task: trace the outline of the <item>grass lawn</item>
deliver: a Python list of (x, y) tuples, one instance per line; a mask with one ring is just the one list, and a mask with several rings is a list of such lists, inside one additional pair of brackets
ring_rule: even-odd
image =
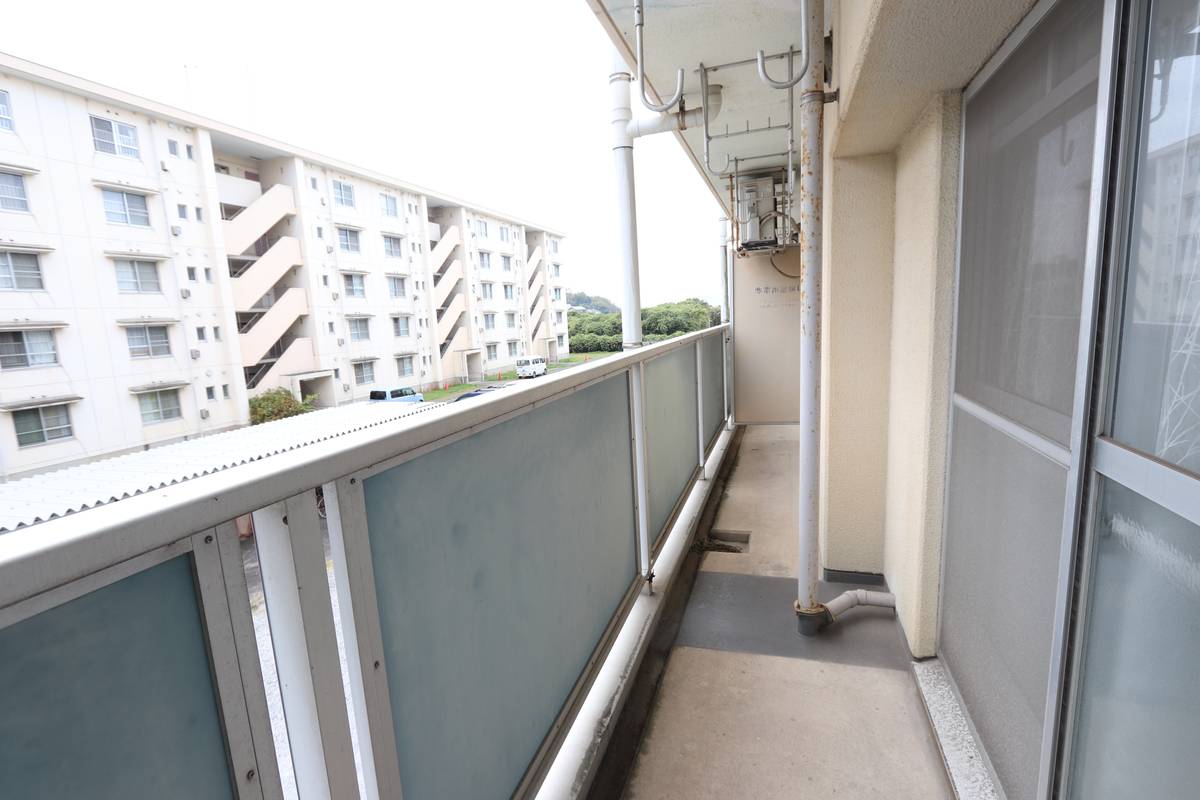
[(589, 352), (577, 353), (573, 352), (565, 356), (557, 362), (548, 364), (548, 371), (553, 372), (591, 362), (603, 358), (612, 356), (618, 354), (615, 352), (602, 351), (598, 352)]
[(434, 389), (423, 392), (424, 398), (426, 402), (437, 402), (453, 400), (456, 396), (477, 387), (473, 384), (465, 383), (453, 385), (445, 389)]

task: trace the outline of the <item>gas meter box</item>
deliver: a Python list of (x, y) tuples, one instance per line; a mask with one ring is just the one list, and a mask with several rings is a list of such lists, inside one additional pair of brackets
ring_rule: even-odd
[(801, 286), (801, 247), (788, 247), (776, 252), (749, 252), (735, 257), (732, 271), (734, 420), (739, 424), (796, 424), (798, 420), (800, 349), (802, 305), (805, 299)]

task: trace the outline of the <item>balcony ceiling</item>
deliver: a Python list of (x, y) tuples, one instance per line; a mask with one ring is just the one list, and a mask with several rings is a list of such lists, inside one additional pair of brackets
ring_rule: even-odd
[[(676, 69), (685, 69), (685, 100), (689, 108), (699, 107), (700, 94), (699, 63), (711, 66), (753, 58), (759, 48), (772, 55), (800, 45), (800, 3), (794, 0), (646, 0), (644, 37), (647, 81), (664, 96), (674, 91)], [(717, 135), (726, 132), (786, 123), (788, 115), (788, 91), (769, 88), (759, 80), (754, 62), (709, 74), (709, 82), (724, 85), (722, 113), (712, 121), (711, 132)], [(719, 169), (725, 165), (725, 154), (742, 159), (786, 150), (786, 131), (781, 129), (713, 141), (711, 148), (713, 166)], [(588, 0), (604, 28), (634, 66), (633, 0)], [(698, 127), (684, 131), (682, 138), (696, 166), (708, 180), (719, 200), (727, 201), (728, 182), (704, 168), (702, 130)], [(781, 157), (749, 161), (744, 169), (753, 170), (783, 165), (787, 159)], [(788, 74), (784, 60), (767, 62), (771, 76), (780, 80)], [(637, 99), (634, 83), (633, 115), (650, 114)]]

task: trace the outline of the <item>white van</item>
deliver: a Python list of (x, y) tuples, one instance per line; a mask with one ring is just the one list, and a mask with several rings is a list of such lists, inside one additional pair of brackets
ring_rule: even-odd
[(547, 369), (546, 364), (546, 359), (538, 356), (527, 358), (521, 358), (516, 361), (516, 373), (518, 378), (536, 377), (546, 374)]

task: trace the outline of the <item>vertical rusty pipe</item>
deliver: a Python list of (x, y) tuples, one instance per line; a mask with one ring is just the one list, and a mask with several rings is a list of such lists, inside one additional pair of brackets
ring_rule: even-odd
[(822, 192), (824, 84), (824, 27), (822, 2), (806, 3), (808, 15), (806, 50), (810, 53), (809, 67), (800, 83), (800, 145), (799, 192), (802, 293), (799, 435), (798, 590), (796, 607), (802, 633), (808, 626), (813, 633), (829, 616), (817, 599), (819, 563), (819, 492), (821, 393), (821, 364)]

